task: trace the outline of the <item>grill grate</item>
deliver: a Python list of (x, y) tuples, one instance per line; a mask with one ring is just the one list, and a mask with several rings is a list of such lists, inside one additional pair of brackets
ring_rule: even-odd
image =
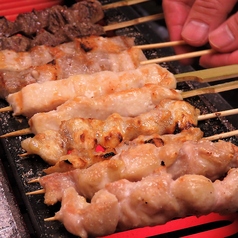
[[(27, 181), (42, 175), (42, 170), (48, 166), (37, 156), (23, 159), (18, 158), (18, 154), (24, 153), (20, 146), (21, 141), (27, 137), (22, 135), (22, 137), (2, 139), (1, 140), (4, 151), (3, 155), (7, 158), (3, 162), (3, 163), (8, 172), (10, 180), (22, 212), (26, 218), (26, 222), (28, 226), (31, 237), (57, 237), (59, 238), (74, 237), (65, 230), (63, 226), (58, 222), (44, 222), (43, 219), (49, 217), (54, 216), (54, 213), (59, 210), (59, 204), (49, 207), (43, 203), (43, 196), (39, 195), (31, 196), (26, 197), (25, 193), (31, 191), (39, 189), (39, 185), (35, 184), (28, 185)], [(164, 21), (159, 21), (155, 23), (144, 23), (133, 27), (129, 27), (115, 31), (115, 35), (124, 35), (136, 38), (136, 44), (143, 44), (154, 43), (162, 41), (163, 37), (156, 33), (155, 29), (159, 26), (164, 26)], [(213, 95), (198, 96), (186, 100), (200, 109), (202, 113), (207, 113), (222, 110), (230, 109), (231, 107), (219, 94)], [(233, 116), (228, 119), (224, 118), (213, 119), (199, 123), (199, 127), (203, 130), (206, 136), (208, 136), (231, 130), (237, 127), (237, 116)], [(110, 9), (105, 12), (105, 20), (109, 23), (125, 21), (142, 16), (144, 13), (138, 5), (134, 7), (124, 7), (116, 9)], [(15, 130), (26, 128), (28, 125), (24, 117), (12, 117), (10, 113), (2, 113), (0, 116), (1, 123), (0, 132), (2, 134)], [(174, 73), (188, 72), (194, 69), (190, 66), (182, 66), (177, 62), (173, 62), (162, 65)], [(158, 57), (174, 54), (171, 48), (167, 49), (149, 50), (144, 51), (148, 59)], [(182, 234), (171, 232), (158, 235), (157, 236), (152, 227), (150, 230), (144, 230), (147, 234), (139, 233), (153, 237), (173, 237)], [(197, 83), (179, 83), (177, 89), (188, 90), (203, 86)], [(136, 231), (125, 233), (120, 237), (134, 237), (138, 237), (138, 233), (132, 233)], [(152, 2), (140, 4), (144, 9), (150, 9), (150, 4), (159, 4), (152, 1)], [(226, 139), (237, 145), (238, 145), (238, 139), (235, 137)], [(225, 226), (230, 224), (228, 217), (223, 225), (216, 223), (218, 227)], [(193, 234), (194, 229), (187, 229), (183, 235)], [(0, 101), (0, 107), (6, 106), (6, 101)], [(215, 227), (210, 226), (203, 227), (199, 226), (199, 229), (208, 229)], [(103, 5), (114, 1), (101, 0)], [(221, 219), (217, 217), (210, 217), (210, 219)], [(116, 234), (111, 237), (119, 237), (120, 235)], [(172, 221), (174, 225), (178, 220)]]

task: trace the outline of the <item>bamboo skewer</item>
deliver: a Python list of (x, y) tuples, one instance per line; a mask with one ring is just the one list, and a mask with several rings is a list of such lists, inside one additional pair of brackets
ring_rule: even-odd
[[(190, 81), (197, 81), (203, 83), (212, 82), (231, 78), (236, 77), (238, 77), (238, 65), (234, 63), (234, 65), (223, 66), (214, 68), (201, 70), (184, 73), (174, 75), (177, 81), (177, 82)], [(11, 106), (6, 106), (8, 107), (0, 108), (0, 113), (3, 112), (9, 112), (13, 110)], [(161, 44), (157, 44), (155, 45), (159, 45)], [(177, 44), (176, 41), (175, 44)]]
[(215, 93), (223, 92), (238, 88), (238, 80), (230, 82), (219, 84), (214, 86), (210, 86), (193, 90), (188, 91), (184, 92), (181, 93), (183, 98), (187, 98), (204, 94)]
[(143, 23), (150, 21), (159, 20), (164, 18), (164, 14), (162, 13), (158, 13), (153, 15), (142, 17), (135, 19), (123, 22), (112, 24), (103, 27), (105, 32), (122, 28), (132, 26)]
[(124, 1), (120, 1), (113, 3), (106, 4), (101, 7), (103, 8), (101, 9), (106, 10), (119, 7), (128, 6), (137, 4), (150, 1), (151, 0), (126, 0)]
[(212, 141), (213, 140), (219, 140), (230, 137), (238, 135), (238, 130), (233, 130), (235, 131), (226, 132), (211, 136), (205, 138)]
[(183, 59), (193, 58), (203, 56), (201, 55), (211, 54), (215, 52), (215, 50), (211, 49), (207, 49), (209, 50), (205, 50), (193, 52), (177, 55), (173, 55), (171, 56), (158, 58), (144, 61), (140, 62), (143, 65), (153, 63), (161, 63), (166, 62), (175, 61)]
[[(217, 93), (227, 91), (238, 88), (238, 79), (237, 81), (233, 81), (231, 82), (219, 84), (214, 86), (210, 86), (189, 91), (183, 92), (181, 94), (184, 99), (187, 98), (204, 94), (215, 93)], [(11, 132), (0, 136), (0, 138), (5, 138), (15, 136), (20, 136), (30, 134), (32, 133), (30, 128), (26, 128), (24, 129), (23, 129)]]
[(40, 190), (33, 191), (31, 192), (27, 192), (26, 195), (38, 195), (46, 193), (45, 192), (45, 190), (44, 189), (40, 189)]
[[(210, 141), (223, 139), (226, 138), (233, 136), (234, 136), (238, 135), (238, 130), (233, 130), (235, 131), (226, 132), (211, 136), (207, 137), (204, 137), (204, 139), (210, 140)], [(40, 195), (45, 193), (45, 189), (38, 189), (40, 190), (30, 191), (32, 192), (27, 192), (26, 195)], [(29, 184), (34, 183), (35, 183), (39, 182), (39, 178), (35, 178), (37, 179), (34, 179), (28, 182)]]
[(160, 48), (164, 48), (169, 47), (178, 46), (186, 44), (186, 42), (182, 40), (178, 41), (172, 41), (168, 42), (156, 43), (152, 44), (138, 45), (133, 46), (133, 48), (137, 48), (143, 50), (151, 49)]
[(203, 115), (199, 115), (198, 117), (198, 121), (210, 119), (218, 117), (222, 117), (234, 115), (238, 114), (238, 108), (234, 109), (233, 109), (217, 112), (211, 113)]
[[(209, 119), (221, 117), (230, 116), (238, 114), (238, 108), (234, 109), (233, 109), (221, 111), (207, 114), (201, 115), (199, 115), (197, 119), (198, 119), (198, 121), (208, 120)], [(238, 134), (238, 130), (235, 132), (230, 132), (226, 135), (227, 134), (222, 134), (226, 137), (222, 137), (224, 138)], [(17, 156), (24, 157), (29, 155), (31, 154), (25, 153), (19, 155)], [(19, 131), (15, 131), (21, 133), (21, 130), (17, 130)], [(35, 181), (31, 181), (33, 182), (37, 182), (37, 180)], [(231, 134), (229, 133), (233, 133), (234, 134)], [(3, 135), (5, 136), (8, 134)], [(217, 140), (215, 139), (214, 139), (212, 140)], [(12, 133), (14, 133), (13, 131)], [(1, 135), (0, 137), (1, 139)]]

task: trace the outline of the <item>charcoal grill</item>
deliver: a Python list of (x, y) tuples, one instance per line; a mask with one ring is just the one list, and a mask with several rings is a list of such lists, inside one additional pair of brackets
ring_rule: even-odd
[[(42, 170), (48, 166), (37, 156), (22, 159), (17, 155), (25, 152), (20, 148), (20, 142), (27, 136), (19, 136), (21, 137), (1, 139), (1, 156), (4, 174), (10, 189), (8, 192), (12, 194), (19, 210), (19, 215), (23, 220), (23, 230), (16, 233), (19, 237), (48, 237), (67, 238), (72, 237), (59, 222), (44, 222), (43, 219), (49, 217), (54, 216), (54, 213), (59, 210), (59, 204), (49, 207), (44, 204), (42, 195), (26, 196), (25, 193), (31, 191), (40, 189), (38, 184), (28, 184), (27, 181), (42, 175)], [(213, 230), (220, 231), (222, 227), (228, 227), (232, 233), (225, 236), (234, 237), (238, 236), (238, 228), (234, 231), (234, 226), (238, 227), (237, 224), (238, 216), (234, 215), (223, 217), (211, 214), (204, 218), (201, 222), (194, 217), (190, 217), (180, 220), (175, 220), (159, 228), (138, 229), (134, 231), (119, 233), (110, 237), (177, 237), (185, 236), (198, 237), (200, 236), (192, 236), (200, 233), (207, 234)], [(145, 23), (117, 30), (113, 34), (135, 37), (136, 44), (144, 44), (161, 42), (167, 40), (167, 32), (163, 19), (158, 21)], [(233, 90), (227, 93), (202, 95), (193, 97), (185, 100), (200, 109), (202, 114), (229, 109), (237, 107), (237, 90)], [(144, 16), (161, 12), (161, 1), (152, 1), (140, 4), (133, 6), (107, 10), (105, 12), (105, 20), (108, 24), (112, 23), (125, 21)], [(217, 134), (233, 130), (238, 128), (238, 116), (230, 116), (226, 118), (217, 118), (199, 122), (199, 126), (206, 136)], [(27, 120), (23, 117), (14, 117), (9, 113), (2, 113), (0, 116), (1, 123), (0, 130), (0, 134), (28, 127)], [(174, 74), (193, 71), (201, 69), (197, 65), (187, 66), (182, 65), (178, 62), (171, 62), (162, 65), (170, 70)], [(166, 56), (174, 54), (172, 48), (148, 50), (144, 51), (148, 59)], [(178, 89), (187, 90), (203, 87), (208, 85), (195, 82), (178, 83)], [(226, 140), (238, 145), (238, 138), (234, 137), (226, 138)], [(114, 2), (109, 0), (101, 0), (102, 4)], [(7, 106), (6, 102), (2, 100), (0, 104), (1, 107)], [(193, 224), (193, 226), (188, 226), (188, 224)], [(72, 1), (68, 4), (74, 3)]]

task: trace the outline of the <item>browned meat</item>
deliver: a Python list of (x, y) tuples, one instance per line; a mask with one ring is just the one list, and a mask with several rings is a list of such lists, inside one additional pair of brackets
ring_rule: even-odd
[[(163, 99), (182, 100), (181, 93), (173, 89), (169, 89), (158, 85), (152, 84), (154, 85), (146, 85), (141, 88), (126, 90), (94, 98), (88, 98), (83, 96), (79, 96), (73, 99), (68, 100), (63, 104), (57, 107), (57, 109), (49, 112), (39, 113), (35, 114), (30, 118), (29, 123), (31, 129), (34, 134), (37, 134), (45, 131), (46, 130), (58, 130), (61, 122), (73, 118), (81, 117), (82, 118), (93, 118), (97, 119), (104, 120), (112, 113), (117, 113), (123, 116), (135, 117), (141, 114), (149, 111), (155, 108)], [(167, 105), (171, 104), (168, 101)]]
[(77, 193), (73, 187), (70, 187), (64, 191), (63, 196), (62, 203), (60, 211), (56, 213), (55, 218), (63, 223), (67, 230), (73, 234), (81, 237), (109, 235), (117, 230), (126, 230), (141, 227), (163, 224), (175, 218), (184, 217), (192, 215), (200, 216), (208, 214), (212, 212), (223, 214), (233, 213), (238, 210), (238, 169), (231, 169), (225, 179), (213, 182), (204, 176), (200, 175), (184, 175), (174, 181), (170, 174), (161, 169), (137, 182), (131, 182), (125, 179), (122, 179), (112, 183), (107, 184), (106, 187), (95, 194), (90, 202), (87, 202), (85, 198)]
[[(136, 67), (140, 60), (145, 60), (145, 57), (142, 51), (134, 50), (129, 50), (134, 44), (134, 38), (117, 36), (115, 37), (103, 37), (92, 36), (88, 37), (78, 38), (71, 42), (59, 45), (55, 47), (38, 46), (28, 52), (24, 52), (17, 53), (13, 51), (1, 51), (0, 66), (0, 97), (4, 98), (10, 93), (15, 93), (25, 86), (32, 83), (41, 83), (47, 81), (63, 79), (73, 75), (85, 73), (86, 74), (93, 73), (104, 70), (119, 71), (133, 67)], [(137, 57), (138, 62), (136, 65), (135, 63)], [(122, 63), (126, 61), (126, 59), (128, 64)], [(41, 61), (38, 58), (40, 57)]]
[[(97, 163), (85, 169), (79, 169), (73, 170), (63, 173), (54, 173), (40, 178), (40, 184), (45, 188), (45, 204), (52, 204), (61, 200), (63, 192), (67, 187), (71, 186), (75, 187), (79, 194), (83, 195), (87, 198), (91, 198), (96, 192), (110, 182), (115, 181), (121, 178), (125, 178), (131, 181), (137, 181), (153, 172), (157, 168), (164, 165), (168, 166), (172, 165), (177, 158), (179, 151), (183, 144), (181, 137), (184, 140), (193, 140), (195, 141), (201, 139), (202, 134), (200, 130), (194, 128), (177, 135), (165, 135), (160, 137), (164, 144), (157, 147), (154, 144), (148, 143), (135, 146), (129, 146), (109, 160), (105, 160)], [(174, 141), (173, 143), (166, 143), (170, 139)]]
[[(19, 14), (14, 22), (10, 22), (3, 17), (0, 20), (0, 50), (7, 49), (15, 50), (18, 52), (28, 50), (36, 45), (43, 45), (55, 46), (73, 39), (73, 38), (91, 35), (101, 35), (105, 33), (102, 26), (94, 24), (104, 17), (104, 13), (100, 2), (96, 0), (84, 0), (86, 1), (81, 1), (68, 8), (64, 6), (57, 5), (40, 11), (34, 11), (27, 13)], [(23, 37), (19, 36), (15, 36), (22, 33)]]
[[(79, 152), (75, 154), (80, 158), (77, 160), (85, 159), (87, 162), (86, 167), (94, 163), (92, 156), (98, 144), (107, 149), (113, 149), (120, 144), (123, 140), (127, 141), (132, 140), (141, 135), (151, 135), (155, 133), (160, 135), (172, 133), (177, 129), (182, 130), (197, 124), (197, 110), (192, 106), (184, 101), (174, 101), (166, 100), (165, 107), (162, 106), (133, 118), (129, 117), (123, 117), (115, 113), (111, 115), (105, 120), (76, 118), (62, 122), (59, 129), (58, 133), (54, 130), (48, 130), (39, 134), (32, 138), (28, 138), (22, 142), (22, 147), (26, 150), (28, 154), (38, 154), (47, 162), (52, 165), (58, 162), (62, 156), (66, 155), (69, 150), (74, 150)], [(77, 161), (75, 164), (68, 158), (66, 159), (72, 163), (75, 169), (78, 165)]]
[[(109, 54), (100, 54), (110, 58), (102, 58), (99, 60), (95, 57), (96, 61), (91, 70), (89, 71), (98, 70), (101, 72), (89, 74), (82, 73), (78, 75), (74, 70), (73, 62), (65, 71), (74, 74), (73, 76), (60, 80), (54, 81), (60, 73), (53, 65), (51, 67), (53, 71), (52, 74), (41, 66), (41, 70), (37, 71), (37, 79), (40, 80), (36, 83), (32, 83), (23, 88), (18, 92), (8, 95), (7, 100), (13, 109), (14, 115), (23, 115), (30, 117), (36, 113), (41, 112), (46, 112), (54, 109), (68, 100), (78, 96), (83, 96), (93, 98), (104, 95), (130, 89), (142, 87), (147, 84), (156, 84), (170, 88), (176, 88), (176, 79), (169, 71), (156, 64), (141, 66), (134, 65), (133, 56), (134, 55), (132, 51), (119, 53), (114, 56)], [(76, 70), (79, 72), (87, 68), (87, 62), (84, 64), (79, 64)], [(14, 82), (14, 77), (12, 80), (8, 80), (9, 83), (8, 88), (13, 87), (18, 81)], [(28, 81), (33, 78), (33, 69), (31, 74), (24, 79)], [(41, 77), (40, 71), (43, 75), (42, 81), (47, 80), (46, 82), (39, 84)], [(128, 59), (126, 62), (121, 60), (123, 57)], [(126, 69), (130, 68), (132, 69), (117, 72), (122, 69)], [(52, 78), (48, 82), (47, 75)], [(93, 56), (100, 56), (99, 52)], [(103, 61), (103, 69), (101, 66), (101, 61)], [(36, 99), (36, 94), (40, 95)], [(19, 73), (20, 77), (23, 74)], [(115, 68), (114, 65), (118, 65)], [(106, 69), (106, 71), (100, 71)]]

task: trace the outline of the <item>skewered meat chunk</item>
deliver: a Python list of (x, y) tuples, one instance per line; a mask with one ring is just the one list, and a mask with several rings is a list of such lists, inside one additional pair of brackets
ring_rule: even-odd
[(0, 98), (4, 98), (5, 99), (10, 93), (14, 93), (20, 90), (27, 85), (34, 83), (37, 81), (37, 83), (42, 83), (49, 80), (54, 81), (52, 80), (57, 80), (57, 75), (58, 73), (55, 65), (51, 64), (46, 64), (38, 66), (29, 68), (25, 70), (21, 71), (11, 71), (1, 70), (0, 73)]
[(17, 33), (24, 33), (24, 35), (31, 35), (37, 32), (42, 29), (48, 29), (52, 32), (57, 33), (57, 30), (66, 24), (77, 24), (77, 22), (82, 22), (89, 19), (92, 23), (96, 23), (104, 17), (104, 15), (100, 1), (92, 0), (88, 0), (86, 1), (81, 1), (75, 4), (68, 8), (65, 6), (56, 5), (46, 9), (40, 10), (24, 13), (19, 14), (14, 22), (10, 22), (3, 17), (1, 20), (0, 36), (4, 36), (8, 37), (16, 34)]
[[(128, 70), (120, 72), (105, 71), (92, 74), (78, 74), (63, 80), (53, 81), (48, 81), (44, 83), (33, 83), (23, 88), (19, 91), (8, 96), (7, 100), (12, 107), (15, 115), (24, 115), (30, 117), (38, 112), (46, 112), (54, 109), (68, 100), (77, 96), (96, 97), (116, 92), (130, 89), (143, 87), (146, 84), (157, 84), (169, 88), (176, 88), (176, 80), (172, 73), (157, 64), (150, 64), (152, 65), (140, 66), (133, 70)], [(37, 93), (39, 97), (34, 97)]]
[[(40, 183), (45, 190), (45, 203), (49, 205), (61, 200), (63, 192), (67, 187), (74, 187), (79, 194), (87, 198), (91, 198), (98, 190), (103, 188), (107, 184), (122, 178), (132, 181), (138, 181), (150, 174), (157, 168), (165, 166), (167, 170), (172, 176), (175, 179), (186, 174), (197, 174), (205, 176), (210, 179), (215, 180), (225, 175), (232, 167), (238, 168), (238, 161), (237, 156), (238, 149), (231, 143), (223, 141), (213, 143), (207, 140), (200, 140), (196, 141), (196, 137), (183, 143), (177, 141), (175, 136), (175, 142), (166, 144), (163, 146), (157, 147), (152, 144), (145, 144), (129, 147), (113, 157), (109, 160), (99, 162), (86, 169), (77, 169), (62, 173), (53, 173), (40, 178)], [(183, 154), (187, 147), (190, 147), (190, 153), (197, 149), (197, 153), (191, 158), (188, 154)], [(220, 158), (216, 155), (219, 153), (222, 154)], [(178, 162), (182, 167), (177, 167)], [(204, 164), (207, 164), (206, 169), (204, 169)], [(204, 152), (204, 144), (206, 148), (205, 154)], [(184, 160), (184, 156), (190, 157)], [(192, 167), (193, 161), (195, 165)]]
[[(63, 191), (68, 187), (71, 186), (75, 187), (79, 194), (83, 195), (87, 198), (91, 198), (98, 190), (102, 188), (108, 183), (123, 178), (133, 181), (137, 181), (153, 172), (155, 168), (166, 165), (168, 167), (172, 165), (177, 158), (179, 149), (182, 147), (184, 140), (199, 140), (202, 136), (202, 132), (196, 128), (191, 128), (191, 129), (180, 134), (176, 135), (169, 134), (160, 137), (164, 144), (157, 147), (153, 144), (147, 143), (136, 146), (129, 146), (109, 160), (106, 160), (96, 163), (88, 168), (84, 169), (77, 169), (62, 173), (53, 173), (40, 178), (40, 184), (45, 188), (45, 203), (49, 205), (61, 200)], [(172, 145), (166, 142), (173, 139)]]
[(52, 61), (53, 59), (52, 53), (48, 51), (46, 46), (37, 46), (39, 47), (32, 48), (30, 51), (26, 52), (17, 52), (10, 50), (6, 50), (0, 51), (0, 69), (3, 70), (22, 70), (39, 65), (42, 65)]
[(38, 154), (47, 162), (52, 165), (58, 162), (63, 155), (66, 155), (69, 150), (77, 150), (79, 159), (86, 159), (90, 166), (92, 163), (90, 154), (94, 152), (96, 147), (98, 144), (107, 149), (113, 149), (120, 144), (121, 141), (126, 140), (126, 141), (134, 139), (140, 135), (150, 135), (156, 133), (160, 135), (172, 133), (177, 129), (182, 130), (190, 128), (192, 126), (197, 125), (197, 114), (199, 111), (188, 103), (184, 101), (173, 101), (164, 99), (159, 107), (136, 117), (123, 117), (116, 113), (109, 116), (106, 120), (102, 120), (87, 118), (76, 118), (62, 122), (57, 133), (55, 130), (48, 130), (42, 133), (38, 134), (34, 137), (25, 139), (21, 144), (22, 148), (26, 150), (28, 154)]
[[(131, 58), (141, 56), (138, 61), (145, 59), (142, 52), (138, 55), (132, 54), (140, 51), (126, 51), (134, 45), (134, 37), (128, 37), (119, 36), (111, 37), (105, 37), (92, 36), (88, 37), (77, 38), (71, 42), (59, 45), (56, 47), (44, 47), (42, 50), (42, 46), (35, 47), (33, 51), (22, 53), (18, 53), (11, 51), (6, 51), (0, 52), (6, 57), (0, 58), (2, 65), (2, 69), (0, 69), (0, 97), (3, 98), (10, 94), (18, 91), (26, 85), (37, 82), (38, 83), (66, 78), (72, 75), (83, 73), (91, 73), (103, 70), (118, 70), (119, 67), (112, 67), (112, 60), (116, 58), (115, 55), (120, 53), (124, 55), (131, 52)], [(44, 49), (44, 56), (41, 52), (41, 62), (33, 57), (39, 57), (34, 52), (42, 51)], [(17, 60), (10, 59), (14, 62), (6, 62), (8, 56), (13, 57)], [(20, 64), (15, 63), (19, 61), (24, 63)], [(124, 63), (124, 68), (129, 66)], [(116, 62), (119, 63), (120, 66), (123, 62)], [(99, 58), (97, 62), (94, 61)], [(93, 61), (96, 64), (92, 64)]]
[[(108, 235), (107, 231), (116, 231), (116, 229), (122, 230), (126, 230), (139, 227), (152, 226), (165, 223), (175, 218), (193, 215), (199, 216), (208, 214), (212, 212), (223, 214), (232, 213), (238, 211), (238, 169), (231, 169), (226, 177), (222, 180), (217, 180), (213, 182), (204, 176), (200, 175), (185, 175), (175, 180), (172, 179), (170, 174), (161, 169), (137, 182), (133, 182), (123, 179), (106, 185), (106, 187), (95, 194), (90, 203), (83, 197), (78, 194), (73, 187), (66, 189), (63, 196), (61, 208), (55, 215), (55, 218), (63, 223), (67, 230), (73, 234), (82, 237)], [(108, 223), (104, 220), (108, 219), (108, 211), (111, 210), (110, 222)], [(105, 217), (103, 212), (105, 209)], [(102, 224), (101, 221), (106, 222)]]
[[(76, 37), (80, 37), (88, 35), (100, 35), (105, 33), (102, 26), (94, 24), (104, 17), (104, 13), (100, 2), (95, 0), (89, 0), (85, 1), (81, 1), (68, 8), (64, 6), (57, 5), (50, 8), (39, 11), (34, 11), (27, 13), (19, 14), (14, 22), (10, 22), (3, 17), (0, 20), (0, 42), (1, 50), (6, 49), (13, 49), (17, 51), (23, 51), (28, 50), (36, 45), (43, 45), (54, 46), (71, 40)], [(25, 36), (24, 37), (16, 35), (19, 33)], [(22, 43), (18, 45), (14, 44), (15, 42)]]
[(48, 63), (55, 59), (60, 60), (64, 55), (71, 56), (79, 54), (84, 54), (90, 52), (96, 52), (119, 53), (124, 50), (131, 48), (134, 44), (134, 37), (127, 37), (119, 36), (111, 37), (89, 36), (91, 37), (74, 38), (72, 42), (61, 44), (54, 47), (50, 47), (45, 45), (37, 46), (26, 52), (17, 52), (13, 50), (4, 50), (0, 51), (0, 70), (22, 70), (27, 69), (31, 67)]
[(173, 89), (169, 89), (158, 85), (146, 85), (143, 87), (138, 89), (124, 90), (126, 91), (116, 92), (112, 94), (102, 96), (95, 98), (90, 98), (79, 96), (73, 99), (68, 100), (63, 104), (57, 107), (57, 109), (49, 112), (35, 114), (30, 118), (29, 123), (32, 133), (37, 134), (43, 132), (47, 130), (58, 130), (62, 121), (68, 120), (72, 118), (80, 117), (85, 118), (93, 118), (97, 119), (104, 120), (112, 113), (117, 113), (123, 116), (129, 116), (134, 117), (151, 110), (155, 108), (163, 99), (182, 100), (181, 94), (177, 91)]

